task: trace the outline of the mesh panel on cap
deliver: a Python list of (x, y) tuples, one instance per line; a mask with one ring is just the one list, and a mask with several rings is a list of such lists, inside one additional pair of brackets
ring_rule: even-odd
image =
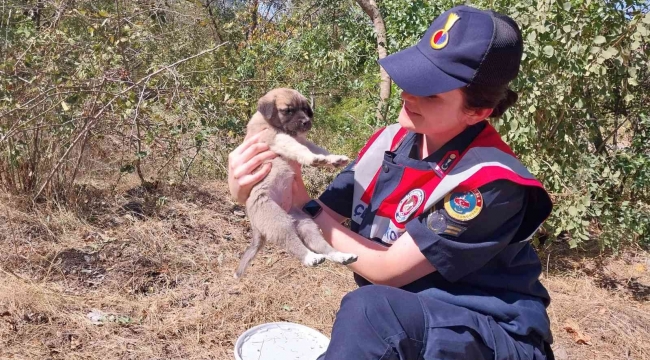
[(475, 74), (470, 84), (477, 84), (493, 86), (505, 85), (517, 76), (522, 55), (523, 49), (523, 45), (520, 31), (516, 23), (510, 18), (494, 12), (490, 12), (494, 23), (494, 32), (492, 42), (489, 49)]

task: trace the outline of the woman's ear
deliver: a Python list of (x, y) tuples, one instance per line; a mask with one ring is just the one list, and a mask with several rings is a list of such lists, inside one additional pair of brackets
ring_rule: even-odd
[(479, 109), (475, 109), (467, 110), (465, 111), (466, 119), (466, 123), (471, 126), (482, 121), (486, 119), (492, 114), (493, 110), (494, 109), (486, 108), (481, 108)]

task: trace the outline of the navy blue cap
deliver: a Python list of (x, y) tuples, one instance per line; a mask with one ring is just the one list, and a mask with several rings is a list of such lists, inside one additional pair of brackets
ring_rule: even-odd
[(490, 86), (499, 86), (506, 85), (517, 76), (523, 51), (523, 42), (520, 30), (515, 21), (504, 15), (491, 11), (486, 11), (466, 6), (458, 6), (447, 11), (435, 19), (418, 44), (388, 56), (378, 61), (397, 85), (406, 92), (419, 96), (429, 96), (473, 84), (480, 84)]

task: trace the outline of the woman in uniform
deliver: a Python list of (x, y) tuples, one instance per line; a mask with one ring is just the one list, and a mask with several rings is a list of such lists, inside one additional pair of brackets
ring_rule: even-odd
[[(368, 359), (550, 359), (552, 338), (546, 309), (550, 301), (549, 295), (538, 279), (541, 272), (540, 261), (529, 241), (553, 209), (551, 200), (541, 184), (519, 160), (486, 119), (500, 117), (518, 98), (507, 86), (518, 75), (524, 44), (519, 28), (511, 18), (495, 12), (460, 6), (447, 11), (435, 19), (418, 44), (378, 61), (402, 90), (403, 105), (396, 124), (381, 129), (372, 136), (352, 163), (342, 171), (318, 199), (310, 199), (298, 171), (294, 187), (294, 204), (312, 216), (331, 245), (341, 252), (358, 254), (358, 261), (349, 265), (360, 288), (344, 296), (336, 318), (328, 351), (319, 358), (329, 360)], [(261, 163), (275, 155), (254, 136), (231, 153), (229, 159), (229, 182), (232, 195), (243, 203), (254, 185), (269, 172), (269, 164), (254, 172)], [(350, 230), (340, 224), (347, 218), (351, 219)]]

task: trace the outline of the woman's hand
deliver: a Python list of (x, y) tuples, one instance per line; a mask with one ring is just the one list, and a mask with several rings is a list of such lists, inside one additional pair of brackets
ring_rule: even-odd
[[(231, 196), (240, 204), (245, 204), (252, 188), (268, 174), (271, 169), (271, 163), (263, 163), (278, 156), (274, 152), (270, 151), (269, 146), (265, 143), (259, 141), (263, 131), (246, 140), (229, 154), (228, 159), (228, 183)], [(257, 171), (254, 170), (260, 167)]]
[(302, 177), (301, 169), (301, 165), (293, 161), (291, 165), (294, 171), (294, 179), (292, 187), (292, 202), (294, 207), (301, 209), (311, 198), (308, 193), (304, 184)]

